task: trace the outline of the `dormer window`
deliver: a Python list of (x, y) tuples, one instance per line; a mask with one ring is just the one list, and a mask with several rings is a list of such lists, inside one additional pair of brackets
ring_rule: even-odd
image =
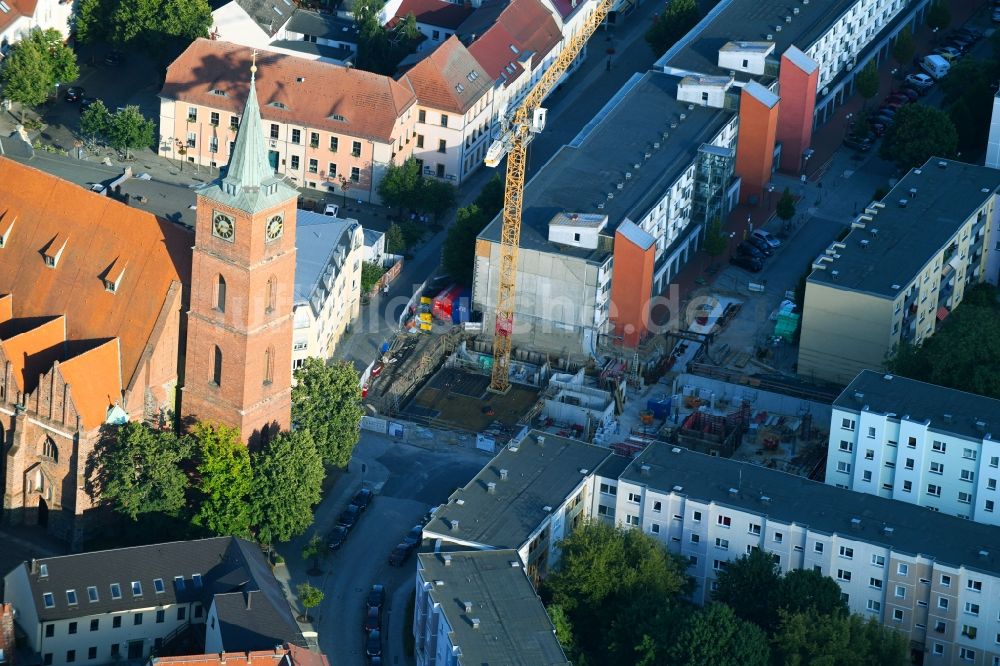
[(112, 293), (116, 293), (123, 277), (127, 263), (117, 258), (106, 271), (102, 279), (106, 291)]
[(268, 106), (271, 106), (275, 108), (284, 110), (288, 108), (285, 104), (279, 101), (273, 101), (268, 104)]
[(212, 89), (210, 92), (211, 95), (226, 97), (227, 95), (228, 94), (224, 91), (219, 89)]
[(456, 91), (461, 94), (464, 90), (464, 86), (462, 84), (458, 83), (455, 86)]
[(329, 119), (334, 121), (341, 122), (347, 122), (346, 117), (340, 114), (333, 114), (329, 116)]
[(8, 220), (6, 214), (0, 220), (0, 248), (5, 247), (10, 236), (11, 231), (17, 218), (12, 217)]
[(39, 567), (39, 578), (45, 578), (49, 575), (48, 574), (47, 564), (40, 564)]
[(46, 266), (52, 268), (57, 267), (60, 258), (66, 246), (68, 238), (61, 235), (57, 235), (42, 252)]

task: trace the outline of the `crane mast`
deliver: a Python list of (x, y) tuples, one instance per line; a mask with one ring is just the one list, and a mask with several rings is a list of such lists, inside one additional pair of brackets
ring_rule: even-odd
[(519, 245), (528, 144), (534, 135), (545, 128), (545, 110), (539, 106), (580, 53), (587, 42), (607, 16), (613, 0), (600, 0), (594, 11), (566, 47), (527, 94), (513, 114), (504, 124), (501, 136), (489, 148), (485, 160), (487, 166), (496, 167), (506, 153), (507, 163), (500, 243), (499, 275), (493, 350), (493, 362), (490, 389), (496, 392), (506, 392), (510, 385), (509, 372), (513, 332)]

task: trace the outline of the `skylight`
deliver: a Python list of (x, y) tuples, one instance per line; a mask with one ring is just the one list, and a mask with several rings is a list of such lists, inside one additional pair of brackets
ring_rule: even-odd
[(9, 13), (11, 10), (10, 6), (5, 2), (2, 0), (0, 0), (0, 10), (4, 13)]
[(94, 586), (90, 586), (87, 588), (88, 598), (90, 602), (95, 602), (99, 601), (99, 596), (97, 588)]
[(142, 592), (141, 583), (138, 581), (133, 581), (131, 584), (131, 589), (133, 596), (141, 596)]
[(154, 585), (154, 589), (157, 594), (164, 593), (165, 589), (164, 582), (162, 578), (157, 578), (153, 580)]
[(179, 592), (183, 591), (185, 588), (185, 582), (183, 576), (174, 576), (174, 583), (176, 591)]
[(458, 83), (455, 86), (456, 92), (460, 93), (464, 92), (464, 87), (462, 84)]
[(122, 597), (121, 589), (120, 584), (116, 583), (110, 584), (110, 588), (112, 599), (121, 599)]
[(44, 578), (48, 576), (48, 573), (47, 564), (40, 564), (39, 567), (39, 576), (40, 578)]
[(72, 606), (77, 605), (78, 601), (77, 596), (75, 589), (71, 589), (66, 591), (67, 603)]
[(518, 49), (515, 45), (511, 44), (510, 43), (509, 48), (515, 55), (520, 53)]
[(54, 595), (51, 593), (43, 593), (43, 600), (45, 608), (54, 608), (55, 605), (54, 600)]

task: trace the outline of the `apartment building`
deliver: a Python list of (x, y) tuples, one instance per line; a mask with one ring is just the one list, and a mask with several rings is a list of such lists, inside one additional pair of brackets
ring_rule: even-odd
[(405, 74), (405, 80), (409, 82), (417, 98), (414, 130), (416, 134), (412, 154), (420, 166), (423, 174), (459, 184), (469, 175), (479, 169), (490, 143), (490, 127), (493, 110), (494, 91), (493, 84), (484, 69), (457, 38), (452, 36)]
[(515, 550), (532, 582), (537, 583), (558, 560), (558, 542), (567, 537), (583, 517), (583, 512), (590, 503), (590, 490), (595, 468), (611, 454), (609, 450), (574, 440), (533, 432), (523, 434), (499, 452), (470, 482), (450, 495), (448, 501), (437, 509), (432, 520), (423, 528), (424, 539), (437, 540), (447, 549), (493, 550), (499, 548)]
[(286, 642), (305, 647), (305, 642), (278, 583), (257, 545), (232, 536), (193, 541), (168, 543), (38, 559), (22, 563), (4, 577), (4, 601), (14, 606), (16, 622), (38, 662), (46, 666), (81, 663), (100, 664), (122, 660), (140, 661), (186, 632), (203, 633), (207, 651), (264, 650)]
[(348, 325), (359, 315), (361, 295), (361, 266), (365, 256), (365, 231), (357, 220), (337, 218), (306, 211), (298, 211), (298, 237), (293, 314), (294, 325), (292, 358), (293, 368), (300, 368), (308, 357), (331, 358)]
[(532, 666), (569, 666), (544, 607), (525, 573), (517, 552), (510, 549), (501, 550), (422, 553), (417, 558), (415, 611), (413, 616), (414, 654), (417, 666), (431, 666), (436, 664), (501, 664)]
[[(417, 100), (408, 82), (354, 69), (261, 50), (256, 57), (256, 82), (270, 166), (298, 186), (328, 191), (365, 201), (378, 202), (377, 186), (389, 164), (400, 164), (412, 153)], [(159, 155), (216, 169), (228, 163), (248, 86), (246, 74), (254, 59), (250, 48), (223, 41), (197, 39), (168, 68), (161, 96)]]
[[(759, 548), (773, 554), (782, 570), (810, 568), (836, 579), (852, 612), (871, 618), (907, 637), (912, 653), (926, 664), (1000, 666), (1000, 556), (993, 527), (868, 494), (854, 492), (752, 464), (655, 443), (628, 464), (618, 476), (595, 475), (595, 492), (587, 512), (650, 534), (688, 561), (688, 572), (695, 580), (694, 602), (709, 601), (718, 574), (728, 562)], [(614, 515), (609, 516), (601, 507), (613, 507)]]
[[(717, 216), (724, 216), (736, 202), (740, 185), (734, 174), (738, 118), (730, 109), (697, 106), (678, 99), (683, 82), (657, 71), (635, 76), (621, 89), (571, 143), (559, 150), (525, 187), (513, 335), (515, 343), (582, 357), (595, 353), (603, 339), (620, 338), (633, 345), (649, 334), (649, 298), (661, 294), (701, 244), (706, 223)], [(501, 220), (498, 215), (477, 238), (473, 294), (473, 307), (484, 313), (484, 321), (493, 326), (499, 271), (499, 245)]]
[(806, 286), (798, 360), (799, 375), (846, 385), (863, 369), (879, 369), (902, 343), (918, 345), (933, 334), (938, 326), (961, 301), (967, 286), (982, 282), (996, 284), (1000, 252), (993, 246), (1000, 237), (1000, 219), (996, 204), (1000, 175), (995, 169), (932, 157), (923, 167), (910, 170), (882, 201), (873, 202), (855, 219), (846, 238), (831, 244), (814, 262)]
[(834, 402), (830, 426), (830, 436), (825, 479), (828, 484), (924, 506), (933, 510), (991, 525), (999, 525), (1000, 441), (995, 442), (991, 434), (1000, 424), (1000, 401), (892, 375), (863, 370)]
[(0, 56), (6, 56), (12, 46), (34, 29), (46, 30), (55, 28), (64, 38), (69, 36), (70, 19), (73, 12), (73, 3), (57, 0), (6, 0), (0, 10)]
[(457, 32), (458, 27), (475, 11), (470, 5), (450, 3), (445, 0), (389, 0), (380, 11), (381, 20), (387, 27), (391, 28), (412, 13), (417, 27), (427, 40), (418, 46), (418, 52), (435, 48)]

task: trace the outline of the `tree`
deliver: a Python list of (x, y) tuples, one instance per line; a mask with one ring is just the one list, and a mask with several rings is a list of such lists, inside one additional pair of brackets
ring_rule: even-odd
[(365, 295), (370, 294), (386, 271), (381, 266), (375, 263), (365, 261), (362, 263), (361, 278), (361, 292)]
[(422, 209), (427, 211), (437, 219), (454, 206), (456, 199), (456, 188), (449, 183), (434, 179), (422, 179), (419, 200)]
[(776, 595), (781, 578), (781, 570), (773, 555), (758, 548), (749, 554), (731, 562), (717, 576), (717, 588), (713, 595), (714, 600), (725, 604), (732, 608), (737, 618), (755, 623), (769, 633), (777, 624)]
[(855, 88), (865, 101), (865, 106), (867, 106), (867, 102), (878, 94), (880, 85), (878, 69), (874, 60), (870, 60), (864, 68), (855, 76)]
[(328, 548), (321, 537), (314, 533), (302, 550), (302, 558), (306, 560), (311, 560), (311, 568), (306, 572), (310, 575), (320, 575), (322, 572), (320, 568), (320, 559), (324, 558), (329, 552)]
[(912, 32), (910, 27), (906, 25), (897, 36), (892, 48), (892, 54), (897, 63), (902, 67), (908, 66), (915, 54), (915, 47)]
[(700, 13), (696, 0), (675, 0), (667, 4), (663, 13), (656, 17), (653, 24), (645, 34), (645, 39), (657, 55), (665, 53), (675, 43), (697, 24), (700, 18)]
[(701, 666), (707, 664), (714, 666), (766, 666), (771, 662), (767, 636), (758, 626), (737, 617), (732, 608), (724, 604), (714, 603), (693, 613), (688, 619), (678, 637), (669, 650), (669, 663), (673, 666)]
[(575, 648), (574, 643), (572, 624), (564, 609), (559, 604), (552, 604), (547, 609), (548, 615), (553, 625), (556, 637), (566, 654), (572, 656)]
[(494, 174), (492, 178), (486, 183), (476, 198), (475, 203), (487, 218), (491, 219), (501, 212), (503, 206), (505, 194), (505, 183), (499, 174)]
[(72, 82), (80, 75), (74, 52), (64, 44), (61, 34), (55, 29), (34, 29), (19, 42), (13, 45), (0, 70), (0, 83), (2, 83), (5, 97), (21, 105), (21, 119), (23, 123), (25, 107), (36, 107), (47, 100), (56, 84)]
[(212, 23), (211, 8), (206, 0), (117, 0), (113, 2), (102, 0), (110, 3), (108, 35), (118, 45), (139, 45), (152, 54), (159, 54), (169, 42), (177, 40), (187, 43), (199, 37), (207, 37)]
[(795, 200), (787, 186), (783, 192), (776, 205), (776, 215), (781, 219), (786, 222), (790, 220), (795, 216), (796, 210)]
[(86, 136), (90, 136), (92, 140), (96, 140), (98, 137), (105, 138), (109, 135), (112, 119), (112, 117), (102, 100), (96, 100), (82, 112), (80, 120), (81, 132)]
[(423, 184), (419, 165), (413, 157), (398, 165), (390, 163), (377, 187), (377, 193), (385, 205), (397, 208), (401, 210), (408, 208), (420, 208), (420, 192)]
[(74, 18), (74, 28), (77, 40), (81, 43), (92, 44), (105, 41), (109, 38), (108, 27), (110, 23), (112, 5), (106, 0), (79, 0)]
[(182, 466), (188, 458), (190, 447), (187, 440), (178, 438), (171, 433), (153, 430), (141, 422), (128, 422), (119, 428), (115, 442), (101, 458), (101, 500), (118, 512), (135, 521), (143, 514), (154, 513), (177, 515), (185, 505), (185, 494), (188, 482)]
[(975, 154), (985, 146), (988, 138), (994, 92), (993, 85), (1000, 71), (997, 62), (992, 60), (981, 60), (968, 57), (955, 63), (948, 75), (940, 80), (940, 86), (945, 96), (943, 105), (956, 128), (958, 135), (958, 148), (964, 152)]
[(192, 430), (198, 477), (197, 486), (200, 498), (193, 523), (215, 534), (250, 537), (253, 514), (250, 500), (253, 482), (249, 452), (241, 440), (239, 430), (220, 424), (199, 422)]
[(130, 105), (118, 111), (111, 116), (108, 131), (108, 137), (112, 146), (124, 153), (126, 160), (130, 158), (130, 149), (151, 146), (154, 140), (155, 128), (154, 123), (141, 114), (138, 106)]
[(324, 462), (342, 468), (346, 467), (359, 437), (359, 424), (363, 413), (360, 402), (360, 379), (355, 367), (341, 360), (328, 365), (321, 359), (308, 357), (302, 367), (295, 371), (296, 384), (292, 391), (292, 419), (297, 428), (304, 428), (310, 431)]
[(940, 0), (936, 0), (930, 7), (927, 12), (926, 19), (927, 25), (933, 29), (940, 30), (947, 29), (951, 23), (952, 18), (947, 2)]
[(709, 255), (713, 257), (717, 257), (723, 253), (727, 247), (728, 237), (723, 233), (723, 229), (720, 217), (715, 217), (710, 224), (706, 232), (704, 244), (704, 248)]
[(874, 664), (881, 666), (903, 666), (910, 663), (906, 639), (900, 634), (881, 626), (873, 619), (867, 622), (858, 615), (837, 613), (832, 615), (822, 615), (816, 612), (792, 613), (781, 611), (780, 625), (772, 640), (774, 662), (780, 664), (798, 665), (863, 666)]
[(475, 263), (475, 245), (478, 235), (489, 221), (477, 205), (474, 203), (458, 209), (455, 222), (448, 230), (442, 249), (442, 266), (455, 281), (464, 285), (472, 285)]
[(407, 248), (401, 227), (395, 223), (391, 223), (386, 232), (386, 249), (389, 254), (404, 254)]
[(324, 598), (324, 593), (319, 589), (306, 582), (300, 583), (297, 587), (297, 595), (305, 611), (301, 619), (306, 622), (310, 622), (312, 619), (309, 614), (310, 610), (320, 605)]
[(787, 572), (781, 580), (775, 598), (775, 607), (794, 613), (813, 611), (826, 615), (849, 612), (848, 606), (844, 600), (839, 586), (832, 578), (810, 569), (794, 569)]
[(956, 129), (950, 118), (942, 110), (923, 104), (910, 104), (904, 106), (897, 112), (894, 123), (886, 133), (881, 150), (882, 157), (894, 161), (900, 169), (907, 169), (921, 165), (933, 156), (944, 157), (952, 157), (957, 149), (958, 137)]
[(308, 430), (299, 430), (284, 432), (271, 439), (261, 451), (252, 456), (252, 473), (253, 483), (250, 501), (254, 513), (253, 520), (259, 542), (267, 545), (288, 540), (303, 533), (313, 523), (313, 507), (320, 501), (322, 484), (325, 474), (322, 459)]

